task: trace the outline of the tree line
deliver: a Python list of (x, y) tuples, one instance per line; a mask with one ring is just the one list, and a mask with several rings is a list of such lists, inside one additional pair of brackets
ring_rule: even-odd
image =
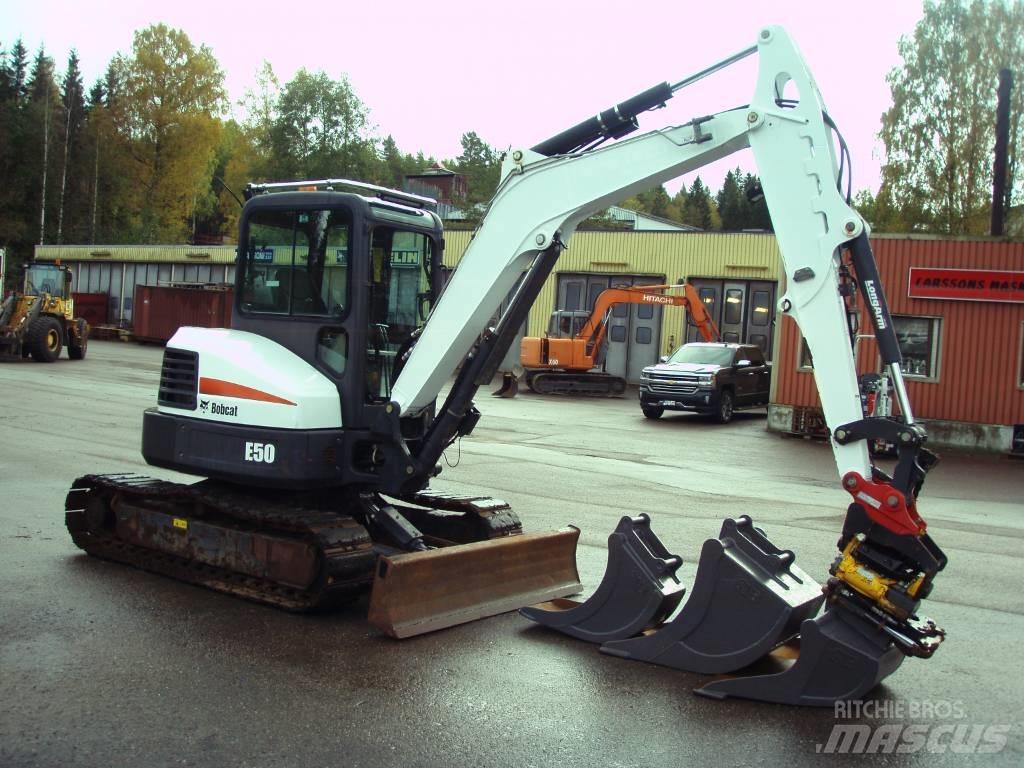
[[(391, 135), (380, 135), (346, 76), (300, 70), (283, 85), (268, 62), (259, 70), (256, 87), (245, 94), (239, 119), (230, 117), (222, 70), (209, 48), (194, 45), (185, 33), (158, 23), (135, 33), (130, 53), (114, 55), (103, 76), (86, 89), (74, 50), (60, 73), (42, 47), (32, 56), (20, 40), (0, 52), (0, 242), (16, 258), (26, 258), (35, 243), (122, 243), (209, 242), (232, 237), (239, 210), (236, 196), (248, 181), (344, 176), (400, 188), (406, 176), (428, 170), (438, 159), (420, 152), (402, 152)], [(861, 190), (854, 200), (876, 231), (985, 234), (991, 209), (992, 153), (996, 85), (999, 69), (1024, 70), (1024, 0), (926, 0), (922, 19), (913, 33), (899, 42), (903, 63), (888, 75), (894, 101), (880, 121), (886, 156), (879, 191)], [(624, 200), (622, 206), (704, 230), (771, 230), (771, 223), (757, 177), (737, 168), (728, 172), (716, 193), (699, 177), (672, 196), (660, 187)], [(497, 186), (501, 154), (471, 130), (462, 135), (460, 156), (443, 160), (444, 166), (467, 177), (466, 195), (454, 202), (473, 222)], [(1010, 210), (1021, 197), (1023, 169), (1018, 158), (1024, 126), (1020, 82), (1013, 91), (1005, 205)], [(596, 216), (586, 226), (616, 227), (612, 219)]]

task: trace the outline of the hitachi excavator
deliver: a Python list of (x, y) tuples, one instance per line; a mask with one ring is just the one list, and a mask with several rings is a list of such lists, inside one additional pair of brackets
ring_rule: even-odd
[[(166, 346), (156, 407), (144, 413), (142, 451), (149, 464), (207, 478), (191, 486), (130, 475), (90, 475), (76, 479), (66, 501), (66, 523), (75, 542), (87, 552), (286, 608), (303, 610), (350, 598), (373, 580), (369, 619), (390, 634), (404, 636), (519, 607), (555, 601), (580, 590), (573, 557), (578, 530), (520, 534), (519, 520), (503, 502), (431, 492), (429, 485), (445, 447), (472, 431), (480, 416), (472, 401), (478, 387), (489, 382), (577, 224), (609, 205), (749, 146), (753, 150), (781, 252), (787, 285), (778, 309), (798, 323), (808, 344), (841, 484), (852, 496), (829, 579), (820, 587), (746, 518), (728, 522), (703, 551), (699, 579), (678, 620), (664, 623), (682, 593), (672, 574), (679, 561), (651, 534), (646, 519), (626, 517), (610, 541), (608, 573), (594, 599), (565, 610), (528, 609), (532, 618), (589, 640), (618, 655), (708, 673), (737, 670), (800, 635), (799, 657), (781, 672), (711, 681), (702, 693), (820, 705), (862, 694), (898, 667), (904, 656), (931, 656), (945, 634), (917, 610), (946, 561), (917, 510), (917, 495), (935, 457), (924, 448), (925, 431), (913, 416), (902, 377), (900, 355), (864, 223), (840, 190), (847, 156), (801, 54), (781, 27), (761, 29), (755, 44), (675, 84), (660, 84), (531, 148), (506, 152), (498, 189), (456, 271), (438, 298), (442, 224), (423, 198), (352, 182), (251, 185), (241, 216), (234, 311), (231, 329), (181, 328)], [(628, 138), (640, 113), (659, 107), (683, 87), (756, 53), (760, 67), (750, 104)], [(855, 289), (867, 302), (903, 421), (864, 417), (845, 312)], [(882, 436), (900, 448), (892, 477), (872, 465), (866, 443)], [(524, 272), (508, 309), (494, 328), (488, 321)], [(440, 408), (436, 398), (455, 375)]]
[[(610, 315), (613, 308), (620, 305), (681, 306), (688, 310), (692, 320), (706, 341), (719, 341), (719, 331), (693, 287), (686, 283), (678, 285), (651, 285), (608, 288), (599, 295), (591, 312), (559, 310), (552, 314), (548, 334), (543, 337), (524, 337), (521, 343), (521, 361), (527, 383), (531, 390), (539, 394), (621, 395), (626, 389), (626, 380), (620, 376), (592, 370), (601, 364)], [(682, 289), (683, 293), (671, 293), (671, 289)]]

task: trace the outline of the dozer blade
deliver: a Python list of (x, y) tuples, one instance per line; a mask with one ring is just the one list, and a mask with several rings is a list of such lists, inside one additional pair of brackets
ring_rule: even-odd
[(485, 541), (379, 558), (371, 596), (368, 620), (374, 627), (395, 638), (405, 638), (518, 609), (524, 606), (579, 593), (582, 589), (576, 565), (575, 552), (580, 530), (570, 528), (557, 531), (521, 534)]
[(506, 398), (514, 398), (518, 393), (518, 377), (513, 373), (504, 373), (501, 388), (492, 392), (492, 396)]
[(604, 643), (600, 651), (616, 656), (650, 662), (686, 671), (711, 674), (733, 671), (749, 665), (799, 633), (802, 622), (817, 614), (824, 599), (820, 586), (794, 564), (794, 553), (778, 549), (745, 515), (737, 520), (725, 519), (719, 538), (705, 541), (690, 597), (675, 618), (654, 631), (638, 637)]
[(904, 656), (878, 627), (843, 608), (830, 606), (821, 616), (802, 622), (797, 660), (786, 665), (784, 649), (770, 657), (771, 662), (782, 665), (783, 670), (772, 674), (759, 674), (715, 680), (696, 690), (698, 694), (717, 699), (732, 697), (804, 706), (832, 706), (836, 701), (860, 699), (901, 665)]
[(608, 539), (608, 564), (602, 581), (592, 596), (584, 602), (561, 599), (520, 609), (522, 615), (542, 625), (583, 640), (598, 643), (631, 637), (664, 620), (676, 609), (686, 590), (674, 575), (683, 559), (670, 554), (650, 528), (650, 518), (643, 514), (636, 518), (624, 516)]

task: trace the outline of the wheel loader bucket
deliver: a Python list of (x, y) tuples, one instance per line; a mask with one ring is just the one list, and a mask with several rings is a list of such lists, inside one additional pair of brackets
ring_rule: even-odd
[(405, 638), (518, 609), (522, 607), (579, 593), (582, 589), (576, 565), (575, 552), (580, 529), (569, 528), (556, 531), (521, 534), (419, 552), (379, 557), (370, 602), (369, 623), (393, 638)]
[(504, 373), (501, 388), (492, 392), (492, 396), (506, 398), (514, 398), (518, 393), (518, 377), (513, 373)]
[(745, 515), (737, 520), (725, 519), (719, 538), (706, 541), (702, 549), (691, 594), (676, 617), (656, 630), (638, 637), (604, 643), (600, 651), (616, 656), (650, 662), (687, 671), (712, 674), (733, 671), (749, 665), (798, 633), (802, 622), (818, 613), (824, 599), (820, 585), (795, 565), (793, 552), (779, 550)]
[(795, 705), (814, 706), (830, 706), (839, 701), (860, 699), (901, 665), (905, 655), (874, 625), (840, 607), (830, 607), (822, 616), (804, 621), (801, 627), (799, 645), (795, 661), (788, 662), (784, 657), (792, 655), (792, 648), (782, 648), (768, 660), (783, 670), (767, 674), (752, 674), (715, 680), (696, 690), (697, 694), (716, 699), (733, 697)]
[(682, 558), (670, 554), (650, 528), (650, 519), (646, 514), (635, 518), (624, 516), (608, 539), (608, 564), (602, 581), (592, 596), (583, 603), (562, 599), (520, 609), (520, 614), (544, 626), (583, 640), (598, 643), (631, 637), (664, 620), (676, 609), (686, 591), (674, 574), (682, 563)]

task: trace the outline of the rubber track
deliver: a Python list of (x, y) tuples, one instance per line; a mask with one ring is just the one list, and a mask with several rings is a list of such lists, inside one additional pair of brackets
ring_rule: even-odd
[[(210, 493), (201, 488), (130, 474), (88, 475), (77, 479), (68, 494), (65, 505), (67, 526), (75, 544), (89, 554), (292, 611), (305, 611), (332, 607), (349, 600), (365, 590), (371, 582), (376, 557), (368, 532), (352, 518), (317, 510), (307, 510), (271, 503), (258, 503), (255, 497), (223, 492)], [(302, 590), (129, 543), (117, 537), (110, 525), (100, 531), (92, 530), (86, 518), (86, 504), (97, 495), (109, 505), (115, 495), (134, 503), (188, 519), (227, 523), (239, 527), (310, 542), (315, 546), (322, 563), (318, 577), (309, 589)]]
[(579, 374), (563, 372), (542, 372), (528, 378), (528, 387), (537, 394), (566, 394), (602, 397), (620, 396), (625, 392), (626, 382), (622, 378), (605, 374), (587, 373)]
[[(377, 556), (369, 532), (354, 518), (331, 511), (308, 509), (274, 503), (222, 487), (211, 488), (175, 483), (135, 474), (84, 475), (74, 482), (65, 501), (65, 521), (75, 545), (91, 555), (292, 611), (307, 611), (331, 608), (357, 597), (371, 585)], [(90, 500), (99, 497), (109, 508), (114, 497), (167, 514), (311, 542), (316, 548), (323, 567), (312, 588), (302, 590), (120, 540), (109, 523), (100, 530), (89, 523), (86, 508)], [(425, 490), (401, 499), (428, 508), (473, 515), (482, 522), (486, 534), (480, 538), (493, 538), (520, 533), (522, 524), (506, 502), (488, 497), (454, 494)]]

